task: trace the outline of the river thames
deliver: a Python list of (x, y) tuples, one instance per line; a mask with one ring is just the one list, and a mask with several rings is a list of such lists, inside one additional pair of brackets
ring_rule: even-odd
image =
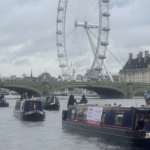
[[(7, 102), (9, 102), (9, 107), (5, 107), (5, 108), (0, 107), (0, 149), (3, 150), (123, 150), (124, 148), (118, 146), (114, 146), (104, 142), (103, 141), (102, 139), (94, 137), (86, 137), (77, 133), (75, 133), (62, 129), (62, 120), (61, 118), (62, 114), (62, 110), (63, 110), (67, 108), (68, 97), (59, 97), (60, 101), (60, 110), (58, 111), (45, 111), (46, 115), (45, 121), (37, 122), (29, 122), (20, 120), (13, 116), (13, 113), (15, 106), (16, 99), (7, 99)], [(140, 106), (145, 103), (144, 99), (137, 98), (125, 100), (118, 100), (114, 99), (108, 100), (102, 100), (98, 98), (87, 97), (88, 101), (88, 102), (94, 104), (114, 104), (115, 101), (118, 104), (122, 104), (122, 106)], [(76, 100), (79, 102), (81, 96), (75, 96)]]

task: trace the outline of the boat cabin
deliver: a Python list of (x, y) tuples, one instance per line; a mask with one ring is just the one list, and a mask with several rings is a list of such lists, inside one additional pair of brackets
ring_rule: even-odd
[(47, 97), (42, 97), (42, 102), (47, 104), (54, 103), (59, 103), (59, 98), (55, 96), (51, 96)]
[(36, 100), (32, 101), (34, 100), (21, 100), (23, 101), (19, 100), (16, 102), (15, 109), (16, 110), (21, 111), (19, 110), (23, 111), (27, 111), (25, 112), (29, 111), (36, 110), (36, 109), (42, 111), (43, 111), (42, 105), (41, 101)]
[[(75, 105), (69, 106), (68, 111), (66, 116), (66, 120), (69, 121), (84, 124), (89, 124), (98, 126), (103, 127), (114, 128), (126, 130), (136, 131), (137, 129), (138, 122), (140, 119), (141, 115), (148, 116), (150, 116), (150, 107), (147, 107), (147, 106), (136, 108), (138, 107), (128, 107), (112, 106), (108, 105), (104, 106), (95, 105), (91, 105), (85, 104), (87, 105)], [(150, 131), (150, 127), (149, 125), (146, 129), (146, 130)], [(97, 118), (95, 117), (96, 115), (97, 117)]]

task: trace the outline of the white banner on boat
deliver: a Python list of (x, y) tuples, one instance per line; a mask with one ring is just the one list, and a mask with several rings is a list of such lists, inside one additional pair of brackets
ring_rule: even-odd
[(100, 126), (101, 118), (103, 110), (103, 107), (88, 107), (87, 116), (86, 123), (89, 124), (93, 125)]

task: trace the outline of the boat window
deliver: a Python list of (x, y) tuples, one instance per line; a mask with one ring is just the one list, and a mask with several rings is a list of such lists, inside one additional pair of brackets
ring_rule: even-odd
[(137, 114), (136, 113), (135, 125), (135, 130), (137, 128), (138, 120), (139, 115)]
[(75, 109), (72, 109), (71, 115), (71, 119), (74, 120), (75, 116)]
[(101, 123), (104, 123), (105, 118), (105, 114), (107, 113), (103, 112), (102, 114)]
[(86, 121), (87, 115), (87, 110), (85, 109), (83, 113), (83, 121)]
[(20, 110), (21, 101), (19, 102), (17, 102), (15, 106), (15, 110)]
[(116, 112), (115, 121), (116, 126), (117, 125), (121, 125), (123, 120), (123, 112)]
[(29, 103), (29, 110), (31, 111), (37, 109), (37, 102), (32, 101), (30, 102)]
[(50, 103), (51, 101), (51, 97), (48, 97), (47, 99), (47, 103)]
[(77, 110), (76, 120), (81, 121), (82, 121), (83, 117), (83, 110)]

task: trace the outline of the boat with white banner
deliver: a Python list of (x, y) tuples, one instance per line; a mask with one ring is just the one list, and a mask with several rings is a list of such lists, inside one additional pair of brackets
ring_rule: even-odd
[(73, 105), (69, 106), (68, 110), (64, 110), (62, 114), (62, 127), (65, 129), (82, 134), (89, 136), (97, 136), (105, 140), (110, 143), (112, 143), (115, 145), (120, 145), (127, 148), (128, 149), (149, 150), (150, 150), (150, 145), (149, 147), (150, 139), (150, 118), (146, 124), (144, 124), (143, 129), (138, 129), (140, 118), (142, 115), (150, 117), (150, 110), (150, 106), (132, 107), (111, 106), (110, 104), (104, 106), (88, 104), (82, 104), (80, 105)]

